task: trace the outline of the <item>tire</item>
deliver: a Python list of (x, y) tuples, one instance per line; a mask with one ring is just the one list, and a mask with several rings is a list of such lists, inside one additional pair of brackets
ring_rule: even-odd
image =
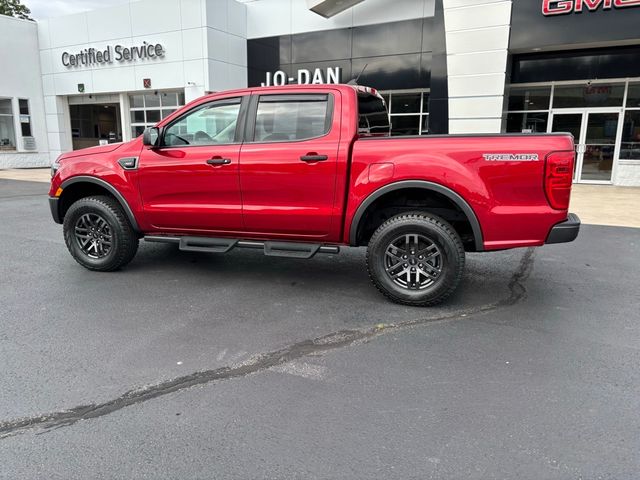
[(114, 271), (128, 264), (134, 257), (138, 249), (139, 239), (129, 222), (121, 206), (114, 198), (107, 196), (93, 196), (83, 198), (73, 203), (66, 213), (63, 225), (64, 238), (68, 249), (72, 256), (79, 264), (92, 271)]
[(409, 213), (398, 215), (384, 222), (371, 237), (367, 252), (367, 265), (370, 278), (378, 290), (394, 302), (410, 306), (433, 306), (442, 302), (450, 296), (457, 288), (463, 275), (465, 260), (465, 251), (460, 237), (450, 224), (438, 217), (424, 213)]

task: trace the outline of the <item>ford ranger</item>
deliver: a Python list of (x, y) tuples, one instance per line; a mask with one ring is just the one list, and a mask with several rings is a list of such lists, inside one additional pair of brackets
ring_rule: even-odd
[(61, 155), (52, 167), (50, 206), (54, 221), (63, 225), (65, 243), (76, 262), (93, 271), (113, 271), (129, 263), (135, 255), (140, 240), (175, 243), (181, 250), (223, 253), (239, 248), (259, 249), (271, 256), (309, 258), (322, 253), (337, 254), (341, 246), (368, 246), (366, 260), (372, 283), (391, 300), (407, 305), (428, 306), (444, 301), (457, 287), (463, 274), (466, 252), (492, 251), (574, 241), (581, 225), (577, 216), (568, 213), (574, 166), (574, 143), (571, 134), (546, 134), (392, 137), (384, 99), (375, 89), (354, 85), (303, 85), (236, 90), (205, 96), (184, 106), (131, 142), (98, 146)]

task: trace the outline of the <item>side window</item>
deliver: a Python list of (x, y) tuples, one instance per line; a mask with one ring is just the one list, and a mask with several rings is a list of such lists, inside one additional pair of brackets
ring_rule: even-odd
[(301, 95), (275, 95), (261, 96), (258, 103), (254, 137), (254, 142), (277, 142), (296, 141), (320, 137), (328, 133), (331, 126), (331, 113), (329, 95)]
[(165, 129), (164, 138), (164, 146), (178, 146), (191, 145), (196, 146), (234, 143), (237, 123), (242, 99), (224, 100), (210, 103), (189, 112), (172, 123)]

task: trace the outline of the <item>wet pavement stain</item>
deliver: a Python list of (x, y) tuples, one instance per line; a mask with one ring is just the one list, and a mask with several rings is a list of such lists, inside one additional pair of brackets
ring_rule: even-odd
[(140, 389), (131, 390), (112, 400), (103, 403), (77, 406), (67, 410), (36, 416), (0, 422), (0, 439), (5, 438), (34, 429), (39, 429), (41, 434), (54, 429), (70, 426), (82, 420), (88, 420), (108, 415), (119, 410), (192, 387), (247, 376), (289, 363), (309, 356), (322, 354), (405, 329), (460, 319), (514, 305), (527, 297), (525, 283), (531, 273), (535, 258), (535, 249), (529, 248), (525, 252), (517, 269), (512, 276), (508, 284), (508, 296), (495, 302), (461, 310), (435, 317), (418, 319), (385, 325), (382, 329), (380, 324), (364, 329), (342, 330), (312, 339), (298, 342), (272, 352), (256, 355), (250, 360), (240, 365), (196, 372)]

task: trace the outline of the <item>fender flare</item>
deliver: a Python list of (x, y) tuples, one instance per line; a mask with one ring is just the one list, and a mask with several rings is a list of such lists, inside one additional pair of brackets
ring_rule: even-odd
[(121, 193), (111, 184), (99, 178), (90, 176), (75, 176), (65, 181), (60, 185), (63, 190), (72, 185), (78, 183), (91, 183), (103, 187), (113, 195), (120, 204), (124, 211), (132, 227), (136, 233), (141, 233), (138, 223), (128, 203)]
[(407, 180), (393, 183), (383, 186), (369, 195), (360, 205), (356, 211), (351, 223), (350, 236), (350, 246), (356, 246), (357, 235), (360, 222), (369, 206), (380, 197), (388, 193), (402, 189), (417, 188), (442, 194), (459, 207), (469, 220), (474, 236), (476, 251), (484, 251), (484, 244), (482, 230), (476, 214), (472, 208), (464, 198), (454, 191), (442, 185), (428, 181), (414, 180)]

